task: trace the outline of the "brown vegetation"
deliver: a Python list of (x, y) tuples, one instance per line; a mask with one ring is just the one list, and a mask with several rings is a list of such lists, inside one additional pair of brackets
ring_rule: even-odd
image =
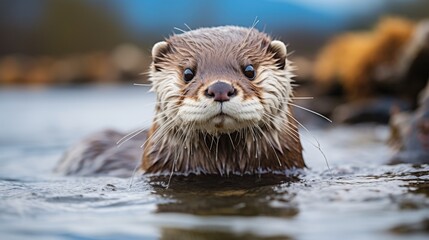
[(377, 81), (384, 81), (390, 78), (393, 73), (392, 69), (397, 63), (407, 44), (413, 36), (416, 24), (413, 22), (400, 18), (389, 17), (381, 20), (375, 28), (371, 31), (346, 33), (335, 38), (323, 48), (317, 58), (314, 73), (314, 77), (318, 82), (328, 86), (338, 82), (344, 88), (347, 96), (351, 99), (357, 99), (366, 97), (373, 94), (375, 90)]
[(143, 53), (138, 47), (127, 44), (116, 47), (112, 52), (101, 51), (84, 54), (76, 54), (63, 57), (41, 56), (35, 57), (20, 55), (11, 55), (0, 58), (0, 85), (29, 85), (36, 86), (59, 85), (66, 85), (88, 83), (118, 83), (122, 81), (143, 80), (142, 74), (147, 68), (150, 62), (150, 56)]

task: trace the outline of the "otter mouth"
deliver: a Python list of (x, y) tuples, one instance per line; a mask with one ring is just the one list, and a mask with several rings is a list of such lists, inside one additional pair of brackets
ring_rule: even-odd
[(258, 99), (253, 99), (246, 101), (236, 98), (230, 101), (221, 103), (213, 101), (209, 99), (196, 100), (192, 99), (185, 99), (180, 108), (178, 114), (183, 124), (192, 124), (193, 128), (199, 131), (216, 134), (219, 133), (229, 133), (253, 126), (259, 123), (262, 117), (263, 108)]
[(230, 128), (237, 122), (235, 118), (230, 115), (223, 112), (220, 112), (211, 118), (211, 120), (210, 120), (215, 128), (219, 130), (223, 130), (225, 128)]
[(227, 119), (232, 119), (236, 120), (233, 117), (228, 114), (224, 113), (225, 112), (221, 112), (219, 113), (214, 116), (213, 116), (211, 120), (214, 121), (225, 121)]
[(211, 118), (214, 119), (218, 119), (216, 118), (223, 119), (230, 118), (235, 120), (235, 118), (231, 115), (225, 112), (223, 108), (223, 104), (221, 104), (220, 108), (216, 114)]

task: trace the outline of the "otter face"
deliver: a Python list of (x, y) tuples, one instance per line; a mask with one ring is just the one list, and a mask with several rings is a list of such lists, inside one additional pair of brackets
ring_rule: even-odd
[(159, 121), (167, 125), (187, 127), (212, 134), (229, 133), (245, 128), (263, 125), (275, 125), (275, 116), (280, 115), (284, 116), (288, 108), (283, 106), (290, 100), (291, 90), (291, 77), (286, 60), (286, 47), (281, 41), (273, 41), (265, 34), (253, 29), (226, 26), (228, 27), (206, 28), (191, 31), (171, 37), (164, 42), (156, 43), (152, 50), (153, 61), (150, 76), (153, 86), (152, 90), (156, 92), (158, 101), (157, 110)]

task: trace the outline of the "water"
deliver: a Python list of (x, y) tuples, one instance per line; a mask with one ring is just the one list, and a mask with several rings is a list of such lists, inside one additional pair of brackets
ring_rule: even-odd
[[(102, 129), (111, 128), (126, 131), (149, 125), (152, 115), (154, 96), (147, 93), (147, 88), (134, 87), (130, 88), (98, 88), (39, 90), (0, 90), (0, 239), (234, 239), (427, 239), (429, 230), (429, 165), (414, 166), (406, 164), (390, 166), (386, 164), (393, 151), (384, 144), (389, 132), (385, 126), (363, 125), (350, 127), (310, 128), (312, 136), (301, 129), (306, 161), (309, 168), (300, 176), (285, 180), (270, 177), (224, 178), (173, 178), (170, 189), (165, 188), (165, 179), (138, 177), (130, 189), (129, 179), (111, 178), (86, 178), (58, 176), (51, 171), (66, 148), (89, 133)], [(318, 140), (329, 161), (331, 170), (327, 169), (324, 159), (313, 137)]]

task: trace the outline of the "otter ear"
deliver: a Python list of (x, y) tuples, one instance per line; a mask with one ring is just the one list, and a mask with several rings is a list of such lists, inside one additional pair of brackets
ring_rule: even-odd
[(284, 69), (286, 64), (287, 50), (285, 44), (282, 42), (277, 40), (273, 40), (270, 44), (269, 49), (270, 52), (274, 53), (274, 58), (276, 59), (279, 69)]
[(163, 41), (156, 43), (153, 47), (151, 52), (152, 56), (152, 59), (156, 70), (159, 71), (160, 71), (161, 67), (157, 64), (162, 61), (162, 57), (166, 55), (170, 48), (167, 42)]

